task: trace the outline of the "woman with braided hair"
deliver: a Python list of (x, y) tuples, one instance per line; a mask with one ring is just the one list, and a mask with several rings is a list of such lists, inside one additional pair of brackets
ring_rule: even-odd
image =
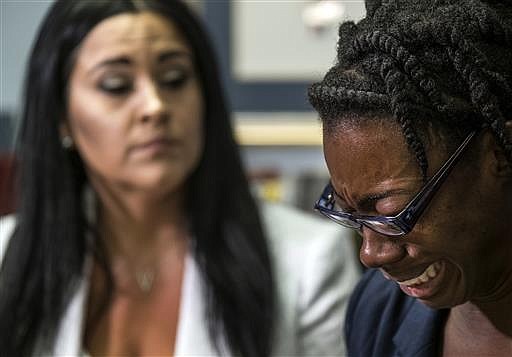
[(315, 206), (320, 212), (344, 226), (356, 229), (361, 237), (360, 259), (369, 269), (352, 295), (346, 318), (345, 331), (348, 351), (350, 356), (483, 356), (512, 356), (512, 160), (512, 1), (455, 0), (404, 0), (374, 1), (366, 0), (367, 16), (358, 23), (346, 22), (340, 25), (337, 60), (322, 81), (311, 86), (309, 96), (323, 123), (325, 158), (332, 178)]

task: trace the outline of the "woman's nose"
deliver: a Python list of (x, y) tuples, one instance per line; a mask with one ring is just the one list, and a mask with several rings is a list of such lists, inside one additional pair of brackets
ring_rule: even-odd
[(164, 94), (157, 84), (148, 81), (143, 87), (140, 94), (141, 98), (139, 105), (140, 112), (139, 114), (141, 122), (169, 120), (170, 115), (168, 104), (164, 95)]
[(359, 253), (361, 262), (368, 268), (378, 268), (401, 260), (405, 256), (406, 251), (403, 245), (395, 238), (391, 238), (376, 232), (364, 226), (359, 234), (362, 236), (362, 242)]

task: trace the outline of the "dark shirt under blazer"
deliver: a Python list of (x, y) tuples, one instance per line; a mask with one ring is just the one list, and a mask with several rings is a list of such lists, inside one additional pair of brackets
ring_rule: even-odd
[(446, 320), (448, 310), (433, 310), (414, 298), (410, 297), (403, 293), (396, 283), (385, 279), (380, 271), (375, 269), (370, 269), (365, 274), (353, 293), (348, 308), (345, 323), (345, 334), (348, 354), (352, 357), (360, 356), (368, 357), (373, 356), (383, 357), (390, 356), (417, 357), (438, 356), (440, 351), (443, 325)]

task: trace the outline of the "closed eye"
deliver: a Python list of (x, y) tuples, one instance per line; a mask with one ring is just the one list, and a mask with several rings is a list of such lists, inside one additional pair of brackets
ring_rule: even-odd
[(185, 85), (188, 80), (191, 76), (187, 70), (183, 69), (172, 69), (164, 72), (160, 77), (159, 82), (164, 86), (170, 89), (176, 89), (180, 88)]
[(387, 192), (369, 195), (364, 197), (364, 199), (358, 201), (358, 207), (362, 212), (385, 216), (394, 216), (401, 212), (407, 203), (407, 200), (410, 196), (410, 192), (402, 189), (396, 189), (398, 190), (387, 191)]
[(334, 193), (334, 209), (342, 212), (360, 215), (375, 216), (393, 216), (401, 212), (406, 205), (411, 194), (410, 192), (402, 189), (398, 189), (379, 193), (374, 193), (366, 195), (356, 201), (356, 206), (355, 208), (350, 205), (341, 197), (336, 193)]
[(107, 93), (108, 94), (118, 96), (126, 94), (133, 89), (133, 83), (131, 79), (125, 76), (120, 76), (117, 75), (113, 76), (107, 76), (101, 79), (98, 85), (99, 89)]

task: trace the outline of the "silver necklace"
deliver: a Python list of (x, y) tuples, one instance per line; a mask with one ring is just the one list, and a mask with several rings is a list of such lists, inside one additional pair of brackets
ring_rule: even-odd
[(135, 279), (138, 286), (141, 291), (146, 294), (150, 293), (153, 287), (156, 275), (155, 269), (151, 269), (147, 268), (146, 269), (142, 269), (138, 270), (135, 271)]

